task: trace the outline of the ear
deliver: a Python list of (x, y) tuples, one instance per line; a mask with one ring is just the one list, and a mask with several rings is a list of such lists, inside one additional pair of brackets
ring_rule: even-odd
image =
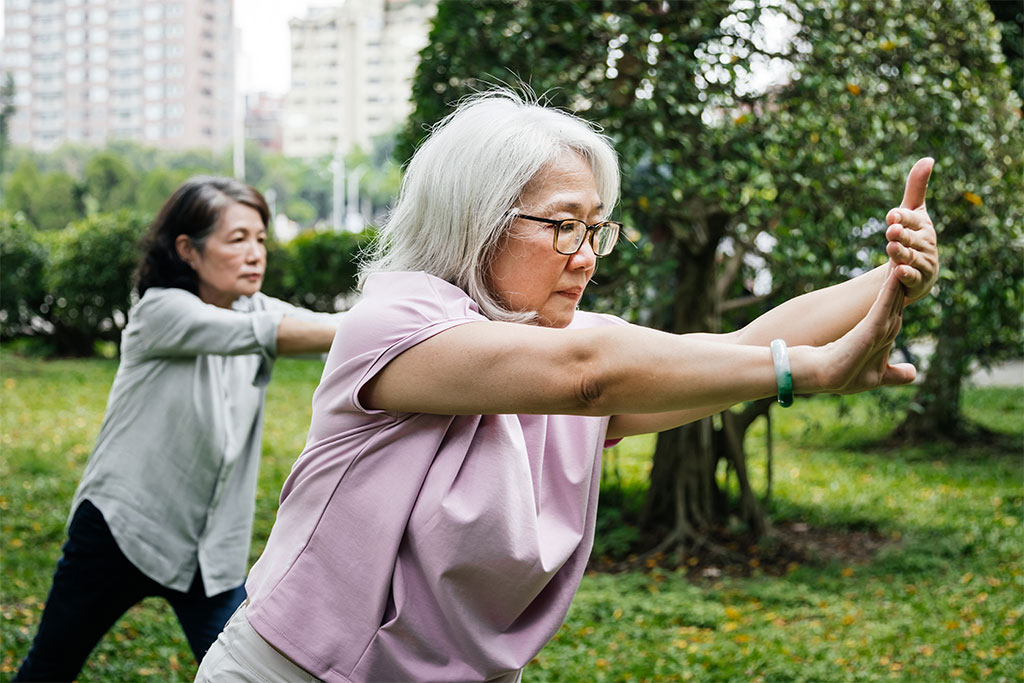
[(195, 249), (190, 238), (187, 235), (181, 234), (175, 238), (175, 248), (178, 255), (181, 260), (194, 269), (192, 265), (192, 260), (195, 254)]

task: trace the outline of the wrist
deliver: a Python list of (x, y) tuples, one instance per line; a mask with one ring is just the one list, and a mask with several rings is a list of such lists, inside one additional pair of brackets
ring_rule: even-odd
[(822, 359), (825, 354), (825, 347), (795, 346), (788, 349), (794, 394), (815, 394), (827, 391), (826, 383), (823, 381), (821, 369), (825, 364)]

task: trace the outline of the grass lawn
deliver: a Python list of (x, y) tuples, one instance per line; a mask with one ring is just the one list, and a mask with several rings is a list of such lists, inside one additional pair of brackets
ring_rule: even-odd
[[(775, 452), (772, 515), (776, 522), (795, 521), (811, 526), (871, 533), (887, 542), (867, 563), (794, 563), (782, 578), (758, 574), (742, 578), (723, 576), (694, 583), (679, 572), (664, 570), (586, 576), (564, 627), (526, 670), (526, 681), (846, 681), (879, 680), (928, 681), (1024, 680), (1024, 524), (1024, 389), (968, 390), (964, 408), (974, 419), (1012, 436), (1009, 448), (932, 446), (885, 450), (874, 445), (895, 419), (865, 398), (800, 400), (792, 410), (774, 410)], [(95, 438), (116, 364), (111, 361), (39, 361), (5, 355), (0, 359), (0, 617), (0, 680), (9, 680), (28, 648), (63, 540), (68, 505)], [(168, 605), (153, 599), (133, 608), (111, 631), (90, 658), (79, 681), (191, 681), (196, 669), (190, 651)], [(253, 554), (255, 560), (270, 531), (280, 487), (306, 436), (311, 396), (323, 365), (313, 361), (279, 361), (269, 393)], [(652, 438), (626, 440), (609, 455), (624, 486), (635, 486), (646, 478)], [(764, 425), (753, 428), (748, 445), (756, 488), (764, 489)]]

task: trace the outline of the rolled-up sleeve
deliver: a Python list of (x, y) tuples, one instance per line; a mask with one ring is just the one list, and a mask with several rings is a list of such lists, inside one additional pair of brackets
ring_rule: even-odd
[(182, 289), (150, 289), (136, 307), (131, 322), (125, 331), (124, 350), (137, 360), (164, 357), (184, 357), (202, 355), (232, 355), (259, 354), (271, 362), (277, 356), (276, 345), (277, 330), (284, 313), (277, 310), (254, 310), (248, 311), (225, 309), (204, 303), (196, 296)]

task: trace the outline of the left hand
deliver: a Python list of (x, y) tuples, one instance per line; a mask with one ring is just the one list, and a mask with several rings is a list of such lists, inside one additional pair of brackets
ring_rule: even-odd
[(908, 176), (901, 206), (889, 211), (885, 219), (889, 226), (886, 231), (887, 244), (886, 251), (890, 259), (890, 270), (895, 270), (897, 277), (905, 289), (907, 304), (920, 300), (929, 293), (936, 281), (939, 269), (936, 231), (926, 209), (925, 200), (927, 185), (934, 162), (933, 158), (925, 157), (916, 162)]

